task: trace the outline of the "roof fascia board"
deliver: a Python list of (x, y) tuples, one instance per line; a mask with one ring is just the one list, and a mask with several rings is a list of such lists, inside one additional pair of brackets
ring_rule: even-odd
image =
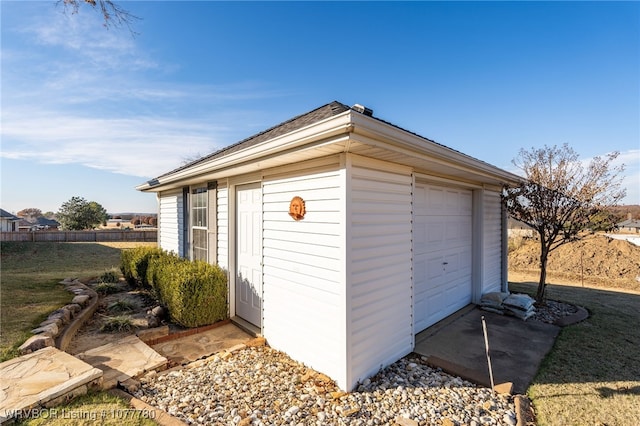
[(152, 185), (147, 182), (135, 188), (141, 191), (156, 191), (163, 190), (168, 185), (219, 169), (227, 169), (236, 165), (258, 160), (267, 157), (271, 157), (281, 152), (287, 151), (319, 141), (326, 143), (326, 140), (350, 132), (352, 128), (350, 121), (351, 110), (317, 122), (297, 130), (260, 143), (250, 147), (233, 152), (228, 155), (223, 155), (166, 176), (157, 179), (157, 183)]
[[(488, 177), (498, 178), (506, 183), (515, 184), (522, 181), (521, 177), (446, 147), (379, 120), (360, 114), (353, 114), (354, 135), (357, 139), (359, 134), (366, 138), (363, 142), (381, 147), (385, 145), (394, 147), (394, 150), (416, 156), (421, 156), (432, 161), (436, 161), (461, 170), (472, 170)], [(375, 143), (376, 140), (382, 143)]]

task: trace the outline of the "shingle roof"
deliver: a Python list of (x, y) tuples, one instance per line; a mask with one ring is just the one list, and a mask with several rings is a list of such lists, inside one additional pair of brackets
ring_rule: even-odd
[(61, 224), (55, 220), (46, 218), (44, 217), (40, 217), (36, 219), (35, 224), (41, 226), (57, 227)]
[(617, 223), (618, 228), (619, 227), (634, 228), (640, 228), (640, 220), (629, 219), (625, 220), (625, 221)]
[[(427, 143), (433, 144), (492, 167), (492, 165), (484, 161), (475, 158), (418, 134), (386, 121), (372, 115), (372, 111), (357, 105), (352, 108), (338, 101), (334, 101), (306, 113), (297, 116), (261, 132), (219, 150), (161, 175), (149, 182), (155, 182), (159, 179), (187, 169), (212, 159), (222, 157), (227, 155), (250, 147), (282, 135), (289, 133), (325, 119), (327, 119), (349, 110), (354, 110), (369, 116), (373, 119), (420, 138)], [(361, 111), (361, 108), (366, 110), (366, 112)]]
[(349, 110), (349, 107), (339, 102), (335, 101), (295, 117), (268, 129), (217, 151), (166, 173), (158, 177), (159, 178), (175, 173), (211, 159), (230, 154), (236, 151), (250, 147), (260, 143), (291, 132), (325, 119), (335, 116)]
[(21, 220), (18, 217), (2, 209), (0, 209), (0, 217), (5, 218), (11, 220)]

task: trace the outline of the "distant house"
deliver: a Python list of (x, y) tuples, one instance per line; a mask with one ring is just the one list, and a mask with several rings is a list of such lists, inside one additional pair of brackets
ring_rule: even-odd
[(39, 217), (35, 222), (35, 226), (36, 226), (38, 230), (55, 230), (59, 229), (60, 223), (55, 220), (46, 218), (44, 217)]
[(617, 223), (616, 226), (620, 232), (631, 233), (636, 233), (636, 234), (640, 233), (640, 220), (632, 219), (631, 214), (629, 214), (627, 220)]
[(40, 217), (35, 220), (30, 221), (23, 218), (21, 218), (18, 226), (20, 231), (25, 232), (43, 231), (44, 230), (48, 231), (51, 230), (58, 230), (60, 224), (56, 220), (50, 219), (44, 217)]
[(33, 231), (33, 226), (35, 225), (31, 222), (23, 218), (20, 218), (20, 220), (18, 224), (19, 231), (24, 232), (28, 232)]
[(0, 208), (0, 232), (18, 232), (18, 223), (20, 222), (20, 218)]
[(504, 185), (519, 183), (520, 177), (374, 117), (371, 110), (360, 105), (348, 106), (334, 101), (140, 185), (137, 190), (156, 193), (159, 201), (158, 238), (160, 247), (192, 259), (216, 263), (229, 271), (229, 309), (232, 320), (262, 333), (271, 346), (334, 378), (341, 388), (348, 389), (414, 350), (416, 334), (474, 301), (478, 303), (483, 293), (507, 290), (507, 223), (500, 195)]
[(509, 217), (508, 222), (508, 234), (509, 238), (517, 237), (532, 238), (536, 236), (536, 231), (528, 225), (523, 222), (517, 220)]

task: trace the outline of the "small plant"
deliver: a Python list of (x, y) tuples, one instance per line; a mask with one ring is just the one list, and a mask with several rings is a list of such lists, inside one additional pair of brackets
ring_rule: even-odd
[(135, 305), (131, 301), (125, 300), (119, 300), (115, 302), (110, 304), (106, 309), (110, 312), (118, 313), (129, 312), (135, 310)]
[(96, 292), (102, 295), (106, 295), (120, 292), (121, 290), (119, 287), (111, 283), (100, 282), (94, 288)]
[(113, 332), (130, 331), (133, 327), (131, 320), (128, 316), (121, 315), (120, 316), (108, 317), (104, 324), (102, 326), (100, 330), (103, 332)]
[(99, 280), (104, 283), (116, 283), (120, 280), (120, 275), (119, 271), (114, 268), (113, 268), (109, 270), (100, 275)]

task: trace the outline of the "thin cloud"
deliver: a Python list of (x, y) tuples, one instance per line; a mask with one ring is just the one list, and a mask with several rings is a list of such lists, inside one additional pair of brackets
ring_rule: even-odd
[(19, 34), (29, 54), (21, 54), (22, 50), (2, 51), (3, 65), (3, 108), (1, 132), (3, 146), (0, 155), (5, 158), (30, 160), (38, 163), (79, 164), (93, 168), (145, 178), (156, 176), (180, 165), (184, 158), (200, 153), (210, 153), (258, 130), (247, 124), (247, 108), (240, 105), (248, 100), (279, 97), (283, 94), (266, 88), (259, 81), (240, 82), (227, 85), (197, 85), (186, 83), (172, 84), (158, 81), (155, 70), (175, 68), (174, 64), (160, 64), (139, 50), (134, 39), (127, 32), (101, 31), (101, 22), (90, 14), (81, 19), (50, 11), (44, 14), (29, 16), (29, 23), (2, 30)]
[[(179, 165), (181, 156), (196, 152), (212, 152), (220, 142), (216, 140), (214, 134), (223, 134), (229, 130), (223, 126), (216, 127), (210, 123), (163, 118), (141, 117), (135, 119), (109, 118), (103, 119), (49, 114), (45, 113), (37, 117), (25, 118), (7, 119), (8, 125), (3, 125), (3, 137), (16, 142), (3, 147), (1, 155), (6, 158), (31, 160), (43, 163), (61, 164), (70, 163), (82, 164), (89, 167), (130, 175), (144, 177), (154, 176)], [(39, 124), (33, 127), (34, 122)]]

